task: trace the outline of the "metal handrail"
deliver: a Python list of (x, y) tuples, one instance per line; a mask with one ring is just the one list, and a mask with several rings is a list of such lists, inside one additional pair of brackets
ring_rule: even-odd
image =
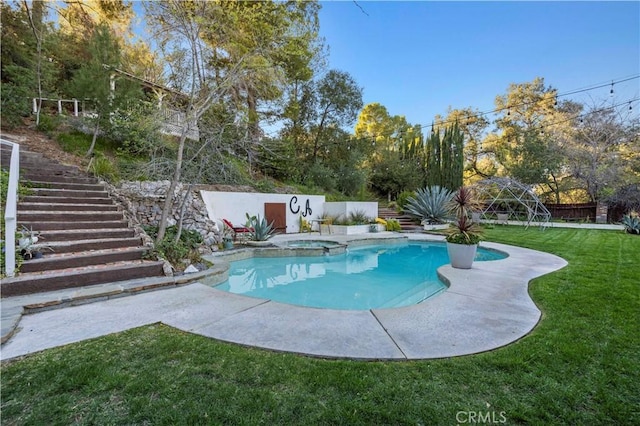
[(11, 277), (15, 276), (16, 250), (16, 245), (15, 238), (17, 226), (17, 197), (19, 173), (19, 144), (14, 143), (0, 138), (0, 143), (11, 146), (11, 155), (8, 186), (6, 200), (6, 204), (4, 217), (5, 221), (5, 270), (6, 276)]

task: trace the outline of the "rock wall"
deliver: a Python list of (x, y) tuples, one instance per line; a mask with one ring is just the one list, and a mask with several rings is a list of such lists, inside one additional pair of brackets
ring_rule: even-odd
[[(148, 225), (158, 225), (161, 218), (166, 194), (170, 185), (170, 180), (152, 182), (144, 181), (124, 181), (119, 183), (117, 187), (106, 183), (111, 195), (125, 208), (125, 215), (136, 228)], [(201, 234), (204, 241), (205, 251), (215, 251), (222, 238), (218, 225), (209, 219), (206, 207), (201, 198), (198, 187), (179, 183), (175, 188), (172, 210), (168, 220), (167, 226), (176, 225), (179, 221), (181, 211), (184, 210), (183, 229), (194, 230)], [(152, 243), (151, 239), (142, 231), (147, 239)]]

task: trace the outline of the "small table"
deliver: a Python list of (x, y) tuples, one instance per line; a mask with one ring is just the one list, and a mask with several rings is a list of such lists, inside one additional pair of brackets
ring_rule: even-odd
[[(317, 223), (318, 225), (318, 229), (321, 236), (322, 234), (322, 224), (328, 221), (328, 219), (311, 219), (310, 222), (311, 222), (310, 231), (310, 233), (313, 227), (313, 223)], [(331, 234), (331, 230), (329, 226), (329, 234)]]

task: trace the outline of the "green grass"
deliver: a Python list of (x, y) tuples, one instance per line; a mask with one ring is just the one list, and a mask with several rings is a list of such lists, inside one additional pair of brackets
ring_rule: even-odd
[(44, 352), (2, 365), (2, 424), (350, 424), (456, 424), (456, 420), (468, 421), (468, 412), (491, 414), (497, 422), (506, 417), (506, 424), (583, 425), (616, 424), (640, 424), (640, 344), (638, 334), (640, 327), (640, 238), (620, 232), (573, 229), (524, 230), (518, 227), (499, 227), (487, 230), (487, 239), (547, 251), (564, 257), (570, 263), (566, 268), (533, 281), (529, 287), (532, 297), (543, 312), (542, 321), (530, 335), (507, 347), (481, 354), (450, 359), (404, 362), (366, 362), (316, 359), (235, 346), (186, 333), (157, 324)]

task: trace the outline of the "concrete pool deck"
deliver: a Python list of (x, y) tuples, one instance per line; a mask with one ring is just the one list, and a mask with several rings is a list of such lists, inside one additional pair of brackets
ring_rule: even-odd
[[(483, 242), (482, 246), (507, 252), (510, 257), (500, 260), (475, 263), (471, 270), (456, 270), (445, 264), (437, 272), (450, 287), (438, 296), (419, 304), (401, 308), (349, 311), (301, 307), (228, 293), (197, 282), (192, 284), (25, 315), (20, 318), (15, 333), (1, 348), (0, 358), (4, 360), (59, 346), (159, 322), (188, 332), (237, 344), (319, 357), (376, 360), (430, 359), (472, 354), (497, 348), (513, 342), (528, 334), (539, 321), (541, 313), (529, 296), (528, 284), (531, 279), (561, 269), (567, 262), (554, 255), (517, 247)], [(359, 241), (369, 238), (397, 238), (398, 234), (384, 232), (376, 234), (342, 236), (310, 234), (281, 235), (273, 238), (274, 243), (306, 239), (342, 242)], [(27, 304), (29, 297), (2, 299), (3, 318), (5, 322), (5, 309), (16, 309), (18, 305)], [(426, 234), (399, 234), (411, 240), (442, 240), (442, 238)]]

